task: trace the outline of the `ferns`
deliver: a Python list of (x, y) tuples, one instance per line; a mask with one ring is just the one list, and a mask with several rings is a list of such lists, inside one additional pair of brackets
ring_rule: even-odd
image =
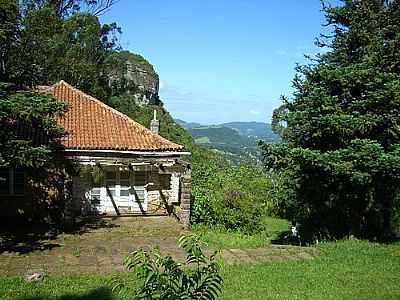
[[(126, 257), (124, 263), (127, 270), (134, 271), (136, 275), (140, 280), (140, 286), (136, 289), (134, 299), (177, 299), (200, 300), (210, 300), (217, 299), (222, 291), (223, 279), (219, 274), (220, 264), (217, 260), (217, 252), (209, 257), (205, 255), (201, 249), (203, 245), (197, 236), (193, 235), (182, 236), (179, 240), (179, 246), (185, 250), (186, 254), (186, 263), (183, 265), (174, 261), (171, 256), (162, 256), (157, 248), (150, 251), (146, 251), (142, 249), (137, 250)], [(113, 290), (123, 291), (126, 287), (121, 282), (115, 281)]]

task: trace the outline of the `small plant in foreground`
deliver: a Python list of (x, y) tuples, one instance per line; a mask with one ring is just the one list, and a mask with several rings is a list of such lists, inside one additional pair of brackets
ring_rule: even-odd
[[(186, 263), (182, 264), (175, 262), (171, 256), (162, 256), (157, 248), (150, 251), (146, 251), (142, 249), (137, 250), (126, 257), (125, 261), (125, 265), (129, 272), (133, 270), (140, 281), (139, 285), (134, 292), (134, 299), (188, 299), (192, 300), (201, 299), (207, 300), (217, 299), (221, 292), (223, 281), (222, 277), (219, 275), (220, 265), (217, 260), (217, 252), (209, 257), (205, 255), (201, 249), (202, 243), (197, 235), (193, 235), (182, 236), (179, 240), (179, 246), (185, 250), (186, 254)], [(124, 291), (128, 287), (119, 281), (115, 281), (113, 290)]]

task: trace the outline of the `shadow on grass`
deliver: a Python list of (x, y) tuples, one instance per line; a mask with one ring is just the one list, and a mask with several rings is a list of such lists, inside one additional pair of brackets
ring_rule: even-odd
[(100, 228), (110, 228), (119, 227), (119, 225), (112, 224), (102, 219), (93, 217), (91, 218), (85, 218), (76, 223), (72, 226), (68, 228), (62, 228), (45, 224), (34, 224), (15, 219), (1, 220), (0, 227), (0, 254), (4, 252), (14, 252), (22, 254), (26, 254), (33, 251), (42, 251), (49, 250), (63, 246), (62, 244), (52, 243), (51, 240), (55, 239), (60, 233), (75, 234), (84, 234)]
[[(84, 294), (76, 295), (71, 294), (63, 295), (59, 297), (56, 298), (59, 300), (114, 300), (116, 299), (113, 294), (110, 288), (102, 287), (94, 290), (92, 290)], [(36, 297), (31, 297), (20, 299), (23, 300), (47, 300), (54, 299), (53, 297), (43, 296), (40, 296)]]
[[(301, 232), (300, 236), (296, 237), (292, 235), (290, 230), (279, 233), (271, 242), (272, 244), (281, 245), (309, 246), (316, 244), (319, 241), (328, 241), (346, 239), (358, 239), (355, 237), (353, 237), (348, 234), (341, 233), (336, 235), (331, 236), (318, 234), (305, 230)], [(386, 244), (400, 243), (400, 236), (388, 235), (390, 236), (383, 236), (379, 239), (376, 238), (372, 239), (368, 239), (368, 237), (360, 237), (359, 239), (369, 240), (371, 242)]]
[(289, 245), (300, 246), (304, 246), (305, 242), (300, 239), (300, 238), (292, 236), (290, 231), (285, 231), (281, 232), (272, 240), (271, 241), (272, 244), (279, 245)]

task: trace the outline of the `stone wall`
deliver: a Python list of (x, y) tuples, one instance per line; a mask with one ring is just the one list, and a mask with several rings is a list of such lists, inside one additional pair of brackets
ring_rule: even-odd
[[(154, 183), (147, 189), (148, 211), (150, 213), (159, 213), (172, 214), (173, 206), (178, 204), (179, 200), (180, 176), (178, 173), (170, 171), (172, 173), (158, 173), (153, 170), (149, 175), (149, 182)], [(162, 180), (161, 176), (166, 176), (164, 175), (171, 176), (170, 183), (170, 188), (166, 188), (162, 186)]]
[(181, 183), (180, 202), (180, 220), (182, 224), (186, 227), (190, 227), (190, 223), (191, 201), (191, 192), (192, 186), (191, 171), (190, 166), (188, 166), (183, 175), (181, 179)]

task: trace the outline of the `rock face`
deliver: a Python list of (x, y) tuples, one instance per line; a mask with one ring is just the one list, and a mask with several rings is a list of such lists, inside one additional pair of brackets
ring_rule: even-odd
[(159, 84), (159, 80), (158, 75), (154, 72), (153, 67), (149, 64), (153, 72), (150, 72), (138, 64), (134, 61), (128, 60), (127, 63), (127, 70), (125, 76), (127, 80), (133, 82), (134, 86), (135, 84), (139, 90), (139, 93), (137, 92), (134, 94), (138, 104), (145, 104), (154, 103), (158, 101)]
[(158, 94), (159, 90), (159, 78), (152, 65), (146, 60), (142, 56), (125, 51), (115, 52), (108, 58), (106, 71), (109, 82), (109, 85), (115, 95), (121, 95), (126, 94), (133, 95), (137, 104), (140, 105), (157, 104), (160, 102)]

